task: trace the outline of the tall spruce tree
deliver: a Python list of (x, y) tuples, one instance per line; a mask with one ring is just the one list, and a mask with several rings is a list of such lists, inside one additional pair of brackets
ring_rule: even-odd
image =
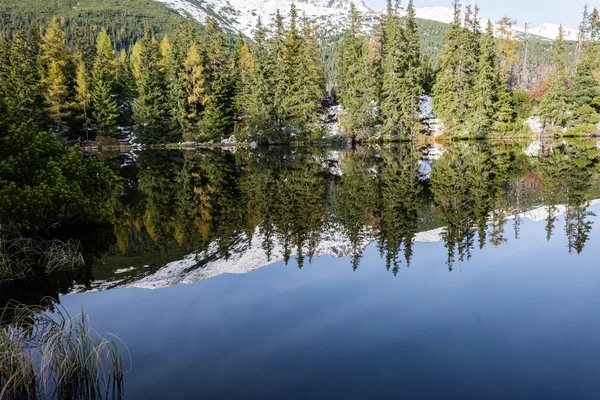
[(407, 138), (420, 131), (420, 97), (423, 91), (420, 82), (420, 48), (418, 35), (415, 22), (415, 12), (412, 0), (408, 4), (406, 20), (400, 19), (398, 2), (393, 10), (388, 10), (385, 51), (382, 57), (383, 61), (382, 65), (383, 79), (382, 87), (381, 114), (383, 119), (382, 132), (396, 137)]
[(461, 21), (461, 6), (458, 0), (453, 0), (454, 14), (454, 18), (445, 37), (445, 44), (440, 53), (439, 58), (439, 69), (433, 89), (434, 92), (433, 103), (436, 113), (445, 124), (447, 128), (452, 128), (462, 123), (468, 110), (468, 106), (465, 101), (469, 85), (467, 73), (464, 66), (465, 54), (465, 30), (462, 26)]
[(93, 64), (91, 89), (93, 109), (94, 109), (92, 114), (96, 125), (103, 134), (107, 134), (113, 136), (117, 134), (115, 127), (119, 115), (117, 102), (114, 96), (116, 87), (116, 79), (118, 71), (115, 53), (111, 39), (104, 28), (97, 37), (96, 47), (97, 53)]
[(270, 109), (272, 123), (275, 125), (276, 132), (276, 136), (280, 134), (280, 129), (285, 123), (285, 117), (286, 111), (284, 106), (285, 102), (287, 80), (286, 75), (287, 71), (284, 57), (285, 47), (285, 29), (282, 17), (278, 9), (275, 17), (274, 24), (274, 31), (273, 36), (270, 41), (269, 52), (266, 75), (269, 80), (269, 96), (271, 100), (272, 107)]
[(40, 46), (41, 54), (41, 60), (45, 70), (43, 82), (44, 88), (44, 96), (47, 109), (47, 113), (54, 126), (59, 129), (64, 129), (72, 113), (72, 90), (73, 68), (72, 57), (67, 47), (66, 36), (57, 19), (53, 18), (45, 30)]
[(198, 122), (201, 118), (206, 98), (205, 93), (204, 71), (202, 59), (199, 51), (195, 43), (191, 43), (185, 60), (185, 88), (187, 104), (187, 117), (188, 132), (184, 132), (184, 138), (194, 140), (198, 134)]
[(498, 60), (493, 28), (491, 21), (488, 21), (486, 34), (481, 37), (481, 55), (477, 66), (478, 72), (473, 90), (473, 102), (470, 112), (467, 116), (468, 129), (476, 136), (485, 137), (492, 127), (495, 120), (497, 110), (498, 92), (503, 89), (498, 87), (498, 82), (499, 72), (497, 60)]
[(201, 124), (201, 130), (204, 138), (209, 140), (220, 139), (231, 132), (232, 124), (234, 86), (233, 73), (233, 65), (229, 48), (215, 18), (209, 18), (206, 22), (206, 27), (202, 39), (202, 53), (204, 61), (205, 92), (206, 98)]
[(85, 129), (86, 139), (89, 139), (88, 132), (91, 119), (92, 95), (91, 93), (89, 73), (83, 60), (79, 60), (76, 71), (75, 86), (75, 99), (78, 111), (78, 120), (82, 122)]
[(31, 119), (39, 123), (44, 122), (44, 101), (42, 87), (39, 83), (43, 78), (43, 69), (40, 57), (40, 39), (39, 29), (36, 24), (32, 24), (28, 32), (24, 34), (14, 33), (8, 53), (8, 63), (3, 83), (4, 91), (5, 106), (7, 111), (6, 116), (8, 120), (24, 120)]
[(362, 30), (362, 22), (361, 17), (354, 4), (351, 4), (347, 29), (339, 49), (336, 68), (338, 87), (338, 100), (343, 109), (343, 113), (340, 117), (340, 121), (343, 128), (352, 140), (360, 140), (369, 136), (375, 121), (375, 108), (377, 97), (377, 90), (374, 80), (372, 64), (368, 54)]
[(567, 51), (564, 39), (564, 30), (561, 24), (559, 31), (559, 35), (555, 44), (553, 69), (549, 78), (549, 87), (545, 94), (541, 97), (537, 112), (545, 125), (549, 125), (553, 128), (557, 125), (564, 125), (568, 119), (569, 108), (568, 97), (568, 82), (569, 84), (567, 65)]
[[(600, 111), (600, 82), (598, 79), (600, 56), (598, 49), (597, 39), (592, 36), (592, 31), (595, 24), (591, 19), (586, 6), (586, 12), (584, 12), (584, 20), (581, 25), (583, 30), (580, 33), (578, 44), (579, 56), (578, 54), (579, 61), (576, 67), (572, 85), (569, 91), (569, 101), (572, 105), (574, 110), (580, 119), (588, 115), (592, 112), (596, 112)], [(596, 14), (598, 10), (594, 10)]]
[[(310, 24), (307, 18), (303, 18), (302, 43), (299, 60), (302, 67), (300, 70), (299, 80), (302, 84), (297, 89), (296, 93), (290, 93), (290, 95), (296, 95), (298, 98), (294, 113), (294, 118), (298, 127), (309, 132), (313, 132), (324, 95), (324, 70), (317, 35), (316, 28)], [(303, 139), (309, 139), (314, 138), (311, 136), (304, 136)]]
[[(150, 30), (146, 30), (144, 37), (140, 42), (139, 67), (139, 78), (137, 81), (137, 91), (138, 95), (133, 105), (134, 111), (134, 121), (139, 125), (153, 125), (162, 124), (167, 118), (167, 114), (164, 73), (161, 67), (161, 57), (159, 45), (154, 39)], [(148, 138), (153, 141), (160, 139), (156, 137)]]
[(259, 17), (254, 34), (253, 41), (240, 49), (238, 65), (240, 67), (238, 93), (236, 100), (236, 108), (242, 123), (242, 128), (246, 128), (251, 138), (266, 142), (269, 134), (270, 122), (273, 116), (273, 108), (271, 80), (269, 73), (271, 67), (270, 60), (269, 43), (266, 30)]

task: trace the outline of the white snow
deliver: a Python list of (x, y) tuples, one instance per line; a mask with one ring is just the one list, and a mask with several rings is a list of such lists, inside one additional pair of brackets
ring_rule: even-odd
[(538, 141), (535, 141), (530, 144), (523, 150), (526, 155), (530, 157), (537, 157), (540, 152), (542, 148), (542, 142)]
[[(559, 34), (560, 25), (548, 23), (544, 23), (540, 27), (531, 29), (530, 32), (533, 34), (553, 40), (558, 38)], [(563, 31), (564, 39), (570, 41), (577, 41), (578, 37), (578, 31), (579, 30), (563, 26)]]
[(536, 133), (542, 133), (544, 129), (543, 123), (539, 117), (529, 117), (524, 123), (530, 130), (531, 132)]
[[(279, 9), (284, 18), (288, 18), (291, 0), (206, 0), (193, 2), (189, 0), (154, 0), (162, 3), (183, 15), (188, 15), (201, 22), (214, 12), (224, 23), (224, 29), (234, 32), (239, 31), (251, 37), (259, 16), (264, 25), (270, 25)], [(373, 29), (379, 20), (379, 14), (370, 9), (362, 0), (295, 0), (299, 15), (304, 15), (324, 32), (337, 33), (344, 29), (350, 4), (354, 3), (363, 15), (363, 20), (368, 31)], [(417, 18), (447, 23), (452, 23), (454, 16), (453, 9), (439, 6), (415, 8)], [(529, 33), (553, 40), (558, 36), (559, 25), (547, 23), (537, 28), (530, 28)], [(577, 40), (577, 29), (565, 27), (565, 40)], [(481, 26), (485, 27), (489, 19), (485, 17), (480, 17)], [(515, 31), (522, 32), (525, 29), (514, 27)]]

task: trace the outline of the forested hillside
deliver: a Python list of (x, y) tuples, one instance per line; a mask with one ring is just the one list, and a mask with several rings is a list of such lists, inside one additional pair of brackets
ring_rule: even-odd
[(54, 0), (50, 1), (30, 0), (0, 0), (0, 31), (10, 31), (27, 30), (32, 22), (44, 27), (54, 17), (60, 19), (69, 40), (78, 35), (88, 37), (91, 43), (103, 27), (106, 29), (118, 48), (130, 48), (135, 42), (143, 37), (144, 29), (148, 28), (160, 35), (173, 31), (177, 28), (178, 22), (181, 18), (176, 12), (153, 0)]

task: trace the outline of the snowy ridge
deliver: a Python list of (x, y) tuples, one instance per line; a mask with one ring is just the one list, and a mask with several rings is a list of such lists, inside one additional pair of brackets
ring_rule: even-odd
[[(199, 254), (191, 254), (183, 259), (169, 263), (155, 273), (138, 281), (125, 285), (125, 287), (134, 288), (156, 289), (170, 286), (181, 283), (188, 284), (225, 274), (244, 274), (281, 261), (285, 258), (283, 243), (278, 238), (273, 238), (273, 244), (270, 258), (263, 248), (264, 237), (258, 230), (249, 244), (240, 237), (240, 241), (229, 249), (231, 256), (226, 260), (219, 257), (216, 243), (211, 245), (206, 256)], [(322, 234), (321, 238), (314, 252), (315, 257), (327, 255), (337, 258), (353, 255), (353, 248), (349, 240), (340, 233), (339, 227), (335, 227)], [(362, 252), (371, 241), (369, 239), (357, 251)], [(290, 249), (290, 256), (296, 255), (296, 249)], [(309, 249), (303, 249), (304, 254)]]
[[(153, 0), (162, 3), (181, 14), (202, 22), (209, 16), (216, 15), (225, 29), (232, 32), (239, 32), (251, 37), (259, 16), (264, 25), (270, 25), (274, 19), (278, 9), (284, 17), (288, 16), (291, 0)], [(362, 15), (367, 30), (373, 29), (378, 22), (380, 13), (373, 12), (362, 0), (295, 0), (299, 15), (304, 15), (324, 32), (339, 33), (344, 27), (350, 6), (353, 2)], [(417, 18), (449, 24), (454, 20), (454, 12), (451, 8), (439, 6), (415, 8)], [(529, 28), (528, 33), (552, 40), (556, 39), (558, 35), (559, 25), (547, 23), (537, 28)], [(565, 27), (565, 40), (577, 40), (578, 29)], [(480, 19), (483, 28), (487, 24), (488, 18), (482, 17)], [(515, 31), (523, 33), (525, 29), (514, 27)]]
[(299, 3), (304, 3), (319, 7), (339, 9), (342, 10), (350, 10), (352, 2), (355, 5), (357, 10), (363, 12), (373, 12), (362, 0), (295, 0)]
[[(215, 243), (208, 251), (208, 255), (191, 254), (183, 259), (169, 263), (155, 273), (135, 282), (127, 284), (123, 287), (150, 289), (157, 289), (179, 284), (190, 284), (224, 274), (244, 274), (284, 260), (284, 246), (277, 238), (273, 239), (273, 245), (270, 259), (262, 247), (264, 238), (258, 230), (249, 244), (242, 239), (230, 249), (231, 257), (227, 260), (220, 258)], [(350, 241), (340, 233), (341, 229), (337, 227), (333, 227), (323, 234), (314, 253), (315, 257), (327, 255), (337, 258), (352, 256), (354, 251)], [(443, 227), (415, 234), (414, 242), (422, 243), (436, 243), (442, 241), (445, 228)], [(548, 207), (544, 206), (521, 213), (519, 217), (536, 222), (546, 220), (549, 214)], [(361, 252), (372, 243), (373, 238), (367, 238), (359, 247), (357, 251)], [(558, 216), (566, 213), (566, 205), (557, 205), (554, 214)], [(589, 201), (589, 205), (600, 204), (600, 199)], [(294, 256), (296, 252), (292, 250), (289, 256)], [(507, 219), (512, 219), (515, 217), (510, 215)]]

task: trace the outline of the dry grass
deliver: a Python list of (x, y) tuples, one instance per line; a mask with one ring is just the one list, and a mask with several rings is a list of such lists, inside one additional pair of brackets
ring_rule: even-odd
[(79, 242), (69, 240), (65, 242), (58, 240), (45, 240), (35, 237), (29, 238), (23, 237), (17, 234), (2, 234), (0, 230), (0, 281), (11, 279), (22, 279), (32, 275), (37, 272), (50, 273), (63, 270), (71, 270), (79, 268), (85, 264), (82, 256)]
[(11, 311), (17, 316), (13, 323), (0, 329), (0, 399), (30, 399), (45, 398), (68, 399), (120, 399), (123, 395), (123, 364), (117, 344), (120, 340), (111, 334), (113, 341), (99, 334), (89, 326), (87, 318), (83, 313), (72, 318), (62, 309), (52, 314), (46, 314), (42, 308), (14, 304), (9, 306)]

